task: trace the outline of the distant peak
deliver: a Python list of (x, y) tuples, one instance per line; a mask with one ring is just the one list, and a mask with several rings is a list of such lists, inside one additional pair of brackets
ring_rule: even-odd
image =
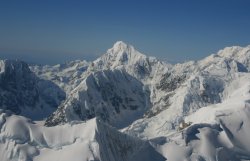
[(125, 51), (129, 49), (130, 48), (134, 48), (130, 45), (129, 45), (122, 41), (118, 41), (115, 43), (114, 44), (112, 49), (115, 51)]
[(103, 60), (108, 61), (108, 60), (112, 61), (127, 62), (128, 60), (132, 60), (134, 61), (141, 58), (142, 57), (147, 57), (135, 49), (132, 45), (127, 44), (122, 41), (116, 41), (118, 42), (114, 43), (113, 47), (107, 50), (107, 52), (101, 57), (96, 60)]
[(128, 45), (124, 42), (122, 41), (118, 41), (114, 43), (113, 47), (123, 46), (127, 46)]

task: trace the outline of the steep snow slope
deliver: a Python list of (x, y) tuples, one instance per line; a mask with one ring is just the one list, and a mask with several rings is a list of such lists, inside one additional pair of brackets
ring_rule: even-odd
[(105, 71), (95, 72), (90, 75), (76, 88), (72, 92), (69, 98), (60, 106), (58, 110), (51, 115), (46, 121), (46, 126), (52, 126), (57, 124), (74, 120), (87, 120), (92, 118), (98, 116), (104, 121), (108, 122), (112, 125), (119, 128), (128, 126), (130, 124), (135, 120), (139, 118), (150, 108), (150, 104), (149, 95), (144, 89), (142, 83), (122, 70), (103, 70)]
[(92, 119), (86, 122), (81, 122), (62, 125), (64, 126), (56, 126), (52, 128), (39, 125), (23, 117), (14, 115), (1, 111), (0, 116), (0, 127), (1, 131), (0, 136), (0, 159), (3, 161), (44, 161), (55, 160), (66, 161), (70, 160), (75, 161), (130, 161), (138, 160), (136, 161), (149, 161), (153, 160), (162, 161), (167, 160), (154, 150), (154, 149), (148, 142), (139, 140), (139, 139), (123, 134), (96, 119)]
[(250, 92), (250, 73), (238, 73), (237, 75), (231, 83), (227, 85), (227, 89), (223, 92), (226, 97), (225, 98), (222, 103), (214, 104), (210, 105), (202, 108), (191, 114), (185, 118), (186, 122), (201, 123), (214, 123), (217, 121), (216, 118), (217, 116), (224, 115), (228, 112), (227, 111), (233, 112), (234, 110), (237, 111), (249, 105), (250, 95), (249, 90)]
[(13, 60), (0, 60), (0, 109), (7, 109), (12, 111), (18, 114), (24, 115), (36, 119), (40, 119), (45, 117), (49, 115), (61, 102), (65, 97), (65, 95), (63, 91), (53, 83), (49, 81), (39, 79), (35, 74), (30, 71), (29, 66), (25, 63), (21, 61)]

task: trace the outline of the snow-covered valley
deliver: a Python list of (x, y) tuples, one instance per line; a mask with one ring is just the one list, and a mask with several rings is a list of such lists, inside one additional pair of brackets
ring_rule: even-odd
[(24, 62), (19, 61), (1, 60), (0, 65), (0, 157), (1, 161), (92, 161), (199, 161), (243, 161), (250, 160), (250, 141), (248, 133), (250, 132), (250, 46), (244, 47), (228, 47), (199, 61), (192, 61), (176, 64), (171, 64), (143, 55), (132, 46), (119, 41), (103, 55), (92, 62), (78, 60), (54, 66), (28, 65)]

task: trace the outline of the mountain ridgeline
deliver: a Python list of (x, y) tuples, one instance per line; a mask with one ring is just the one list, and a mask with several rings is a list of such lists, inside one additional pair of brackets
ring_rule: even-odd
[[(119, 41), (101, 57), (94, 61), (89, 63), (88, 67), (81, 71), (81, 80), (74, 84), (75, 88), (68, 93), (68, 97), (50, 117), (46, 121), (46, 126), (52, 126), (74, 120), (86, 120), (98, 116), (105, 121), (116, 127), (124, 127), (130, 124), (134, 121), (140, 118), (145, 120), (149, 120), (163, 111), (171, 111), (175, 109), (176, 114), (170, 117), (168, 128), (175, 129), (184, 117), (204, 106), (211, 104), (220, 103), (226, 96), (225, 92), (228, 85), (234, 78), (237, 73), (247, 73), (249, 69), (249, 48), (235, 47), (227, 48), (200, 61), (192, 61), (181, 64), (172, 65), (168, 63), (159, 61), (155, 58), (144, 55), (139, 52), (132, 46)], [(73, 85), (69, 83), (68, 86)]]
[[(169, 128), (175, 128), (184, 117), (202, 107), (221, 102), (226, 96), (225, 92), (228, 85), (234, 78), (236, 73), (243, 72), (247, 73), (250, 68), (250, 56), (249, 47), (228, 47), (206, 58), (199, 61), (191, 61), (181, 64), (172, 65), (168, 63), (160, 61), (153, 57), (149, 57), (137, 51), (133, 46), (126, 44), (121, 41), (117, 41), (104, 55), (92, 62), (81, 61), (79, 60), (59, 65), (51, 66), (40, 66), (34, 65), (28, 66), (25, 62), (6, 60), (1, 61), (1, 80), (0, 84), (1, 90), (1, 108), (10, 110), (16, 113), (36, 119), (47, 117), (46, 126), (52, 126), (76, 120), (87, 120), (97, 116), (109, 123), (113, 126), (121, 128), (129, 125), (136, 120), (143, 119), (149, 120), (163, 111), (177, 109), (174, 117), (169, 119)], [(38, 115), (41, 113), (42, 117)]]
[(0, 60), (0, 160), (9, 161), (17, 160), (32, 161), (60, 160), (64, 161), (74, 159), (74, 161), (132, 161), (136, 160), (159, 161), (169, 160), (174, 161), (186, 160), (195, 161), (241, 161), (250, 160), (250, 143), (248, 137), (249, 132), (250, 104), (250, 46), (244, 47), (235, 46), (226, 48), (201, 60), (175, 64), (170, 64), (145, 55), (136, 50), (133, 46), (118, 41), (103, 55), (91, 62), (79, 60), (53, 66), (45, 65), (29, 65), (24, 62), (16, 60)]

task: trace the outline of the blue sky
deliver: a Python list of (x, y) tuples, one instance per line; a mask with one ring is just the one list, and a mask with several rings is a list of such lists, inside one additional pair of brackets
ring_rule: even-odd
[(172, 62), (179, 62), (194, 59), (200, 59), (226, 46), (238, 45), (245, 46), (250, 44), (250, 0), (139, 0), (51, 0), (0, 0), (0, 58), (21, 59), (30, 62), (45, 64), (50, 64), (61, 63), (68, 60), (81, 59), (92, 60), (102, 54), (117, 41), (121, 40), (134, 46), (143, 53)]

